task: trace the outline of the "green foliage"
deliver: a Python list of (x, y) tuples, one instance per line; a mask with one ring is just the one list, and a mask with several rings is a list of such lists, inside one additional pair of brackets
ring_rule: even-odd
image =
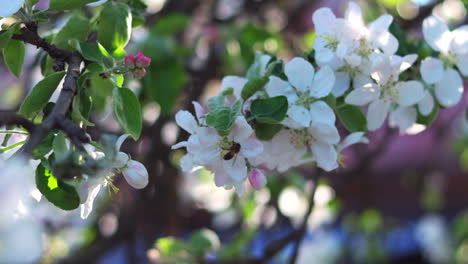
[(176, 33), (185, 29), (189, 23), (191, 19), (187, 16), (182, 14), (174, 13), (163, 17), (156, 23), (152, 29), (152, 33), (156, 35), (170, 35)]
[(192, 251), (194, 255), (200, 257), (204, 257), (208, 252), (216, 250), (220, 247), (220, 241), (216, 233), (211, 230), (207, 229), (202, 229), (195, 232), (190, 236), (189, 243), (192, 248), (191, 252)]
[(269, 79), (267, 76), (263, 76), (265, 77), (255, 77), (249, 80), (245, 85), (242, 90), (241, 95), (243, 100), (246, 100), (252, 96), (258, 91), (259, 91), (264, 88), (264, 86), (268, 83)]
[(365, 116), (359, 108), (353, 105), (346, 104), (339, 106), (336, 108), (336, 112), (339, 118), (342, 122), (345, 127), (351, 132), (355, 132), (366, 131), (367, 124), (367, 120)]
[(136, 140), (138, 139), (141, 133), (142, 127), (142, 115), (140, 103), (138, 99), (134, 93), (130, 89), (126, 88), (114, 88), (113, 93), (113, 109), (114, 115), (125, 131), (129, 134)]
[(277, 124), (283, 120), (286, 116), (288, 108), (288, 102), (286, 96), (279, 96), (265, 99), (258, 99), (252, 102), (251, 109), (252, 118), (255, 118), (257, 122), (265, 123), (270, 124)]
[(255, 128), (255, 133), (257, 138), (261, 140), (268, 141), (272, 139), (283, 127), (282, 125), (278, 124), (257, 123), (256, 123)]
[(47, 200), (56, 206), (64, 210), (72, 210), (77, 208), (80, 204), (80, 199), (77, 192), (75, 188), (61, 180), (56, 178), (49, 169), (45, 168), (42, 164), (37, 167), (36, 172), (36, 185), (39, 190), (44, 196)]
[(49, 9), (52, 10), (60, 11), (67, 10), (76, 9), (81, 7), (89, 3), (95, 2), (99, 0), (72, 0), (74, 1), (66, 0), (50, 0), (50, 4)]
[(216, 108), (207, 114), (206, 119), (207, 125), (212, 127), (216, 129), (218, 133), (223, 135), (228, 133), (233, 125), (237, 117), (240, 113), (242, 105), (240, 101), (238, 101), (231, 107), (222, 106)]
[(84, 59), (88, 60), (93, 62), (104, 63), (104, 59), (106, 58), (111, 60), (111, 56), (107, 51), (101, 44), (97, 43), (81, 42), (77, 42), (76, 45), (77, 50), (80, 52)]
[(115, 55), (116, 53), (120, 53), (127, 44), (130, 39), (132, 28), (132, 14), (128, 5), (118, 2), (110, 2), (106, 3), (98, 18), (98, 40), (107, 50)]
[(65, 75), (65, 72), (57, 72), (47, 76), (42, 80), (33, 88), (31, 92), (26, 98), (20, 108), (19, 113), (24, 116), (30, 118), (43, 109), (48, 102), (53, 93), (54, 92)]
[(13, 35), (19, 28), (20, 24), (13, 24), (13, 25), (8, 28), (8, 29), (0, 31), (0, 50), (5, 48), (7, 46), (11, 39)]
[(75, 47), (72, 45), (73, 41), (71, 40), (81, 41), (85, 41), (88, 35), (90, 28), (89, 20), (85, 17), (78, 13), (74, 13), (70, 18), (63, 28), (59, 31), (53, 40), (53, 44), (57, 45), (59, 47), (69, 50), (75, 50)]
[(15, 40), (10, 40), (6, 45), (4, 49), (3, 50), (3, 55), (5, 63), (12, 74), (13, 73), (18, 78), (21, 74), (22, 68), (24, 63), (26, 50), (25, 48), (25, 44), (21, 41)]

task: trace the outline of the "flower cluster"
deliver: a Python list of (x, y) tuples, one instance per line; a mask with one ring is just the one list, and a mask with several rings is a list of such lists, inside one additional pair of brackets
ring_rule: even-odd
[(128, 154), (120, 151), (120, 147), (129, 135), (123, 135), (116, 140), (115, 149), (113, 149), (107, 153), (95, 149), (90, 145), (88, 149), (91, 157), (101, 165), (97, 173), (91, 176), (86, 175), (77, 182), (77, 189), (80, 197), (81, 205), (81, 218), (87, 218), (92, 210), (94, 201), (102, 187), (110, 186), (110, 187), (115, 188), (112, 183), (112, 177), (117, 173), (122, 173), (122, 174), (129, 185), (136, 189), (144, 189), (148, 184), (148, 173), (144, 165), (137, 161), (131, 159)]
[(139, 52), (138, 52), (136, 56), (135, 56), (131, 54), (126, 55), (124, 59), (125, 66), (131, 71), (132, 71), (134, 75), (138, 78), (140, 78), (144, 77), (147, 73), (147, 72), (145, 68), (149, 66), (151, 63), (151, 58), (146, 57), (141, 51)]
[[(247, 178), (253, 188), (260, 189), (266, 184), (265, 172), (270, 171), (283, 172), (293, 167), (312, 163), (327, 172), (339, 168), (340, 153), (345, 147), (359, 143), (368, 143), (365, 132), (379, 129), (389, 115), (389, 125), (405, 132), (422, 118), (432, 115), (436, 106), (453, 106), (460, 100), (463, 89), (462, 80), (455, 67), (466, 77), (467, 72), (466, 57), (468, 53), (468, 29), (463, 26), (451, 32), (442, 21), (434, 17), (427, 18), (423, 25), (424, 37), (431, 47), (441, 53), (438, 59), (429, 57), (419, 62), (417, 54), (397, 54), (400, 41), (389, 31), (394, 17), (385, 14), (369, 24), (364, 23), (360, 7), (351, 1), (344, 18), (337, 18), (329, 8), (320, 8), (313, 15), (316, 33), (312, 51), (306, 59), (297, 57), (285, 62), (266, 54), (259, 54), (245, 76), (226, 76), (222, 81), (220, 94), (210, 99), (206, 108), (194, 101), (196, 116), (184, 110), (177, 112), (176, 123), (190, 134), (188, 140), (174, 145), (173, 149), (185, 147), (188, 153), (179, 161), (184, 172), (191, 171), (201, 166), (215, 173), (215, 185), (235, 189), (242, 194)], [(337, 128), (337, 118), (351, 132), (342, 140), (342, 135)], [(422, 77), (413, 69), (420, 66)], [(361, 112), (367, 110), (367, 117)]]

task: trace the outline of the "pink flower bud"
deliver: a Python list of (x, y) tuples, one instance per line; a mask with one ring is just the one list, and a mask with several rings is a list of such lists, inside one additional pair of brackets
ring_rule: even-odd
[(128, 167), (123, 170), (123, 175), (129, 185), (136, 189), (141, 189), (145, 188), (148, 184), (149, 180), (148, 179), (148, 173), (144, 165), (137, 161), (133, 160), (132, 160), (128, 162), (127, 166)]
[(131, 54), (129, 54), (125, 56), (124, 61), (125, 65), (129, 68), (131, 69), (135, 68), (136, 57), (133, 55)]
[(250, 171), (248, 178), (250, 183), (254, 189), (259, 190), (265, 186), (267, 182), (266, 178), (263, 172), (259, 169), (254, 169)]
[(151, 58), (144, 56), (144, 55), (141, 51), (136, 55), (135, 59), (136, 65), (138, 68), (142, 68), (147, 67), (151, 64)]
[(140, 78), (144, 77), (147, 73), (147, 72), (144, 68), (140, 68), (134, 71), (134, 75), (138, 78)]

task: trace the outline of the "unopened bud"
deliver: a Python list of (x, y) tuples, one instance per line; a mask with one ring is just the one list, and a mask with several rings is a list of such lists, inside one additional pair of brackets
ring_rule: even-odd
[(148, 67), (151, 63), (151, 58), (144, 56), (144, 55), (141, 51), (136, 55), (135, 60), (136, 66), (139, 68), (143, 68)]
[(132, 160), (128, 162), (127, 166), (123, 171), (123, 175), (129, 185), (136, 189), (141, 189), (145, 188), (148, 184), (149, 180), (148, 179), (148, 173), (144, 165), (137, 161), (133, 160)]
[(135, 68), (136, 57), (134, 55), (130, 54), (129, 54), (125, 56), (124, 61), (125, 64), (128, 68), (133, 69)]
[(140, 68), (134, 71), (134, 75), (138, 78), (143, 78), (147, 73), (147, 72), (144, 68)]
[(265, 176), (263, 172), (259, 169), (254, 169), (250, 171), (248, 178), (250, 183), (254, 189), (259, 190), (263, 188), (266, 185), (267, 181)]

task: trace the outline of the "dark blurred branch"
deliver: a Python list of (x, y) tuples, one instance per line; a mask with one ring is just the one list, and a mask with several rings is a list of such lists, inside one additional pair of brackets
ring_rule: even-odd
[(58, 61), (66, 62), (70, 60), (72, 56), (72, 52), (58, 47), (48, 42), (44, 39), (39, 36), (38, 31), (38, 26), (37, 22), (29, 22), (25, 23), (25, 27), (21, 28), (21, 34), (17, 34), (13, 35), (13, 39), (18, 40), (34, 45), (38, 48), (42, 48), (46, 52), (53, 58)]
[(15, 126), (15, 125), (24, 127), (29, 133), (33, 133), (35, 131), (36, 125), (32, 122), (24, 117), (19, 115), (14, 112), (10, 111), (0, 111), (0, 127), (3, 126)]

